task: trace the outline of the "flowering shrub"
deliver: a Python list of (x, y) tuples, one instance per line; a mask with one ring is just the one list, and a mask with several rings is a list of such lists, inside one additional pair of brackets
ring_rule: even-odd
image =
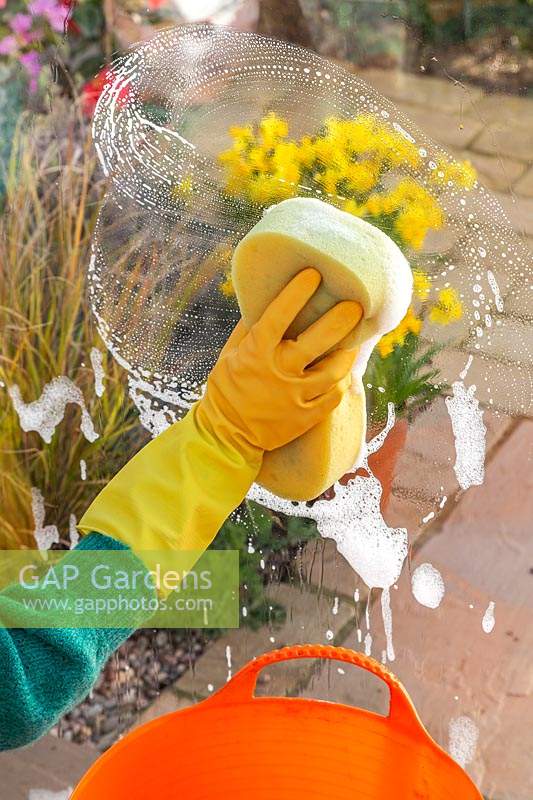
[[(96, 76), (88, 81), (82, 86), (81, 93), (81, 105), (83, 113), (88, 117), (92, 117), (98, 100), (106, 84), (111, 84), (115, 79), (115, 74), (110, 67), (103, 67)], [(125, 104), (130, 96), (130, 88), (126, 85), (121, 88), (117, 95), (116, 100), (119, 105)]]
[(70, 4), (61, 0), (32, 0), (28, 3), (21, 3), (16, 11), (4, 13), (5, 22), (0, 26), (0, 56), (9, 57), (18, 61), (24, 68), (27, 74), (29, 89), (31, 93), (36, 93), (38, 86), (38, 80), (43, 63), (40, 54), (50, 45), (57, 44), (59, 37), (65, 30), (70, 11)]
[[(319, 195), (328, 202), (375, 225), (389, 235), (407, 256), (421, 250), (430, 231), (438, 231), (444, 226), (445, 216), (439, 201), (439, 194), (449, 181), (468, 190), (476, 182), (476, 173), (469, 161), (459, 162), (440, 157), (431, 179), (431, 191), (413, 178), (411, 173), (421, 165), (421, 157), (417, 147), (387, 123), (370, 114), (361, 114), (352, 119), (329, 118), (316, 136), (304, 136), (297, 140), (290, 140), (287, 121), (271, 112), (260, 121), (256, 130), (251, 125), (230, 127), (231, 146), (218, 156), (225, 170), (225, 195), (239, 203), (244, 210), (248, 204), (265, 207), (294, 196)], [(412, 412), (445, 388), (438, 385), (438, 372), (430, 367), (436, 348), (425, 349), (421, 335), (424, 320), (436, 325), (447, 325), (462, 317), (462, 305), (457, 292), (451, 287), (442, 288), (431, 301), (431, 279), (424, 271), (417, 269), (413, 270), (414, 302), (399, 326), (381, 339), (371, 360), (365, 381), (374, 411), (381, 420), (390, 399), (399, 413)], [(229, 273), (220, 287), (226, 297), (234, 294)], [(398, 359), (404, 365), (399, 370)]]

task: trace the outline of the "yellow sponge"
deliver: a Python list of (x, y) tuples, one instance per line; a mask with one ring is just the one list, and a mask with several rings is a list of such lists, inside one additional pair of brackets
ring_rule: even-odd
[(356, 464), (365, 440), (366, 428), (365, 396), (361, 379), (371, 352), (379, 338), (398, 324), (406, 313), (412, 294), (412, 274), (408, 263), (396, 244), (383, 232), (366, 222), (317, 199), (293, 198), (271, 207), (235, 248), (232, 263), (232, 279), (244, 323), (251, 326), (288, 281), (303, 268), (313, 266), (319, 270), (323, 279), (320, 287), (287, 331), (287, 338), (296, 336), (340, 300), (357, 300), (363, 306), (364, 316), (354, 332), (343, 344), (355, 345), (360, 349), (351, 384), (340, 404), (326, 420), (302, 436), (283, 447), (265, 454), (258, 482), (273, 493), (288, 499), (307, 500), (316, 497)]

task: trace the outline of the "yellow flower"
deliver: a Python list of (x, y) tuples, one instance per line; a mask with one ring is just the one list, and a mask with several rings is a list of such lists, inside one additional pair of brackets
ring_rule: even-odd
[(349, 151), (353, 154), (359, 154), (375, 150), (378, 139), (378, 123), (376, 119), (373, 115), (363, 114), (347, 122), (345, 126), (346, 130), (346, 145)]
[(358, 205), (356, 201), (352, 199), (347, 199), (342, 206), (343, 210), (356, 216), (362, 216), (365, 209), (364, 205)]
[(224, 279), (219, 285), (219, 290), (224, 296), (229, 297), (235, 297), (235, 290), (232, 281), (231, 276), (229, 272), (226, 272), (224, 278)]
[(248, 152), (247, 156), (250, 164), (253, 169), (262, 172), (267, 172), (270, 168), (270, 161), (268, 155), (268, 149), (263, 146), (253, 146)]
[(187, 198), (191, 194), (193, 190), (193, 186), (191, 177), (187, 176), (178, 184), (172, 187), (171, 191), (171, 195), (173, 199), (177, 201)]
[(384, 358), (393, 352), (395, 346), (403, 346), (406, 336), (410, 333), (417, 335), (419, 334), (422, 326), (422, 320), (417, 317), (412, 307), (410, 307), (405, 316), (396, 328), (383, 336), (378, 343), (378, 350), (382, 358)]
[(462, 316), (463, 311), (461, 302), (458, 294), (454, 288), (449, 287), (441, 290), (438, 295), (438, 301), (431, 309), (429, 315), (430, 321), (441, 325), (447, 325), (455, 321), (459, 320)]
[(375, 162), (366, 159), (366, 161), (354, 162), (349, 165), (344, 176), (347, 181), (349, 189), (357, 193), (365, 193), (369, 191), (376, 185), (378, 174)]
[(380, 194), (373, 194), (367, 199), (365, 206), (365, 212), (372, 216), (377, 216), (386, 210), (385, 209), (383, 204), (384, 200), (384, 195)]
[(225, 190), (228, 194), (237, 195), (245, 191), (249, 179), (252, 173), (252, 166), (245, 160), (244, 156), (232, 149), (219, 153), (218, 160), (224, 165), (227, 175)]
[(415, 269), (413, 272), (413, 285), (414, 291), (417, 297), (422, 300), (427, 300), (431, 286), (431, 282), (427, 274), (420, 270)]
[(406, 139), (399, 132), (391, 131), (387, 126), (383, 126), (376, 137), (376, 149), (382, 159), (389, 163), (388, 165), (394, 167), (409, 166), (415, 168), (420, 164), (421, 159), (418, 150), (415, 145)]
[(406, 244), (417, 250), (421, 248), (429, 229), (437, 230), (441, 228), (445, 219), (443, 211), (433, 196), (422, 186), (418, 184), (414, 180), (407, 178), (399, 183), (390, 193), (387, 199), (388, 203), (387, 211), (392, 211), (395, 206), (401, 210), (394, 222), (394, 228)]
[(303, 168), (310, 168), (316, 159), (315, 142), (308, 136), (304, 136), (299, 143), (297, 151), (297, 157), (300, 164)]
[(435, 183), (442, 186), (451, 181), (457, 185), (470, 190), (477, 181), (477, 172), (469, 160), (460, 161), (452, 160), (445, 157), (440, 157), (437, 162), (437, 168), (431, 172), (430, 179)]
[(300, 179), (300, 170), (297, 145), (293, 142), (280, 142), (275, 148), (272, 157), (272, 164), (275, 170), (275, 176), (291, 183), (297, 183)]
[(247, 125), (245, 126), (234, 126), (230, 127), (229, 132), (230, 135), (233, 140), (233, 148), (237, 151), (241, 151), (243, 150), (254, 141), (254, 133), (251, 125)]
[(293, 186), (280, 180), (274, 176), (262, 174), (251, 177), (247, 189), (250, 200), (260, 205), (268, 205), (288, 198), (295, 195), (295, 191)]
[(319, 161), (321, 166), (328, 168), (338, 168), (342, 165), (346, 165), (346, 157), (344, 152), (331, 137), (318, 137), (314, 144), (314, 149), (315, 159)]
[(281, 139), (287, 137), (288, 133), (288, 125), (286, 121), (272, 112), (271, 112), (261, 120), (259, 126), (260, 133), (263, 144), (267, 147), (272, 147)]
[(410, 332), (416, 335), (420, 333), (422, 325), (422, 320), (418, 317), (416, 315), (412, 307), (410, 307), (407, 312), (404, 318), (400, 324), (405, 331), (405, 335)]
[(401, 212), (394, 221), (394, 228), (404, 242), (416, 250), (421, 249), (428, 229), (426, 222), (424, 211), (415, 205), (414, 207)]
[(317, 183), (321, 185), (325, 192), (329, 194), (337, 194), (337, 185), (341, 178), (340, 172), (333, 168), (329, 168), (321, 173), (319, 172), (315, 173), (314, 178)]

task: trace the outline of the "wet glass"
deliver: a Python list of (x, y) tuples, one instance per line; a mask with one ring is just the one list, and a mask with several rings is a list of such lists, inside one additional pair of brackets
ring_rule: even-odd
[[(487, 798), (515, 800), (532, 794), (529, 613), (533, 604), (531, 543), (531, 283), (533, 115), (531, 38), (527, 2), (388, 3), (315, 0), (289, 3), (281, 31), (277, 2), (119, 4), (86, 2), (70, 7), (49, 1), (25, 19), (25, 9), (2, 9), (6, 30), (0, 45), (3, 216), (1, 310), (5, 355), (1, 364), (3, 547), (30, 545), (36, 536), (65, 549), (76, 541), (75, 522), (96, 492), (142, 444), (181, 416), (196, 397), (239, 313), (229, 277), (232, 249), (271, 204), (292, 196), (315, 196), (383, 228), (406, 254), (416, 278), (411, 313), (400, 328), (380, 342), (363, 377), (368, 411), (368, 455), (326, 493), (312, 502), (295, 504), (255, 487), (218, 537), (242, 549), (242, 627), (207, 646), (202, 633), (139, 633), (109, 666), (99, 694), (98, 725), (91, 726), (90, 699), (59, 728), (70, 738), (108, 743), (174, 680), (187, 698), (207, 696), (248, 659), (276, 645), (313, 640), (360, 649), (387, 663), (405, 683), (429, 732), (463, 764)], [(276, 692), (311, 695), (315, 681), (331, 699), (360, 703), (360, 681), (332, 665), (313, 671), (300, 663), (272, 679)], [(161, 31), (166, 26), (206, 21), (222, 27)], [(254, 31), (290, 40), (274, 44), (254, 38)], [(371, 685), (365, 688), (369, 706), (380, 705)], [(104, 700), (120, 697), (107, 715)], [(33, 46), (32, 32), (38, 31), (43, 48)]]

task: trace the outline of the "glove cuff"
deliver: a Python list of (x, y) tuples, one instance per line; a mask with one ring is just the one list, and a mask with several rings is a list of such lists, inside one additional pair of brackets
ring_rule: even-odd
[(226, 518), (242, 501), (258, 474), (262, 463), (262, 452), (252, 448), (245, 452), (230, 442), (220, 440), (206, 422), (206, 415), (198, 414), (198, 403), (184, 417), (148, 444), (128, 462), (95, 499), (78, 524), (82, 532), (94, 531), (111, 536), (127, 544), (143, 559), (143, 551), (155, 551), (169, 548), (190, 551), (204, 551), (214, 538)]

